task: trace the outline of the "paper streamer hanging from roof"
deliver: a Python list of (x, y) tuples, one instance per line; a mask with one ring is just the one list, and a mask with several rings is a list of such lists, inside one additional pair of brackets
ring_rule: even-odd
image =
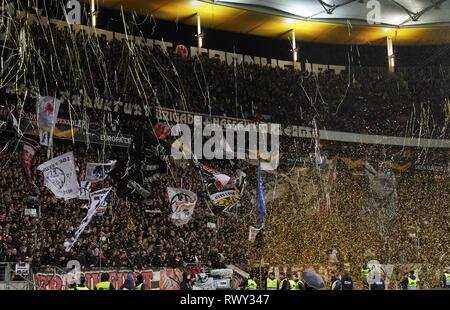
[(66, 199), (77, 198), (79, 194), (79, 186), (76, 173), (73, 152), (68, 152), (52, 159), (38, 166), (38, 170), (43, 172), (44, 178), (44, 185), (52, 191), (57, 198), (62, 198)]

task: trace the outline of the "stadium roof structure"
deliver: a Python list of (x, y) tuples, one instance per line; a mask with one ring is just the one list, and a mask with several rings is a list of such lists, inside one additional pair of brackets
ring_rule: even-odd
[(207, 2), (248, 10), (298, 19), (312, 21), (320, 21), (338, 23), (346, 22), (368, 24), (368, 17), (374, 17), (369, 13), (378, 6), (380, 15), (376, 18), (375, 22), (381, 25), (392, 26), (401, 28), (408, 27), (415, 27), (427, 25), (450, 25), (450, 1), (444, 0), (379, 0), (377, 1), (345, 0), (234, 0), (204, 0)]
[[(196, 21), (195, 15), (199, 12), (204, 27), (268, 37), (281, 37), (291, 30), (295, 30), (297, 39), (310, 42), (349, 44), (385, 44), (386, 36), (392, 36), (396, 44), (435, 44), (450, 43), (450, 0), (199, 0), (98, 0), (99, 5), (119, 9), (122, 5), (124, 10), (137, 12), (143, 14), (151, 14), (156, 18), (194, 25)], [(376, 14), (378, 4), (380, 15)]]

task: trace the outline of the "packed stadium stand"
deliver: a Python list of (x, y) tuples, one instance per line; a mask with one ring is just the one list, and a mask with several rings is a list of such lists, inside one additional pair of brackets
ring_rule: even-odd
[[(358, 34), (370, 32), (372, 28), (355, 21), (355, 35), (349, 34), (349, 44), (333, 46), (332, 34), (327, 40), (330, 52), (343, 50), (346, 63), (320, 67), (304, 62), (283, 67), (253, 61), (208, 53), (192, 53), (201, 49), (157, 39), (150, 44), (137, 33), (140, 21), (148, 18), (158, 30), (159, 19), (134, 12), (135, 7), (114, 8), (107, 0), (95, 15), (103, 26), (102, 11), (123, 17), (109, 22), (121, 25), (122, 33), (93, 27), (91, 14), (83, 13), (77, 26), (59, 18), (62, 8), (48, 8), (41, 4), (31, 7), (19, 2), (12, 12), (2, 6), (2, 23), (0, 99), (0, 280), (1, 288), (17, 288), (20, 281), (29, 289), (61, 289), (78, 288), (80, 273), (90, 290), (96, 288), (102, 273), (109, 273), (115, 290), (143, 275), (145, 289), (207, 289), (205, 274), (212, 278), (215, 270), (233, 270), (227, 289), (267, 289), (267, 273), (274, 272), (280, 290), (283, 272), (290, 278), (309, 272), (320, 274), (323, 288), (328, 289), (351, 273), (355, 289), (370, 289), (381, 279), (388, 289), (405, 289), (450, 287), (445, 278), (450, 264), (448, 236), (450, 132), (450, 67), (439, 63), (448, 61), (449, 45), (436, 33), (424, 47), (433, 63), (411, 57), (411, 66), (388, 68), (363, 66), (359, 62), (370, 54), (370, 46), (360, 47), (366, 53), (357, 57)], [(279, 127), (279, 132), (270, 134), (272, 150), (270, 155), (259, 149), (256, 158), (250, 156), (250, 145), (245, 145), (245, 158), (210, 159), (191, 157), (176, 160), (171, 154), (175, 148), (186, 153), (186, 144), (176, 145), (178, 124), (195, 125), (199, 115), (210, 123)], [(337, 29), (353, 29), (338, 22), (347, 5), (335, 6)], [(435, 21), (444, 24), (441, 31), (448, 34), (448, 17), (436, 12)], [(267, 10), (251, 14), (269, 14), (271, 24), (284, 17)], [(304, 274), (303, 283), (293, 287), (316, 289)], [(224, 10), (247, 10), (251, 8), (226, 4)], [(444, 1), (440, 9), (448, 13), (450, 3)], [(88, 1), (81, 3), (82, 11), (91, 9)], [(211, 1), (193, 1), (222, 8)], [(179, 24), (182, 33), (194, 27)], [(275, 150), (274, 136), (279, 137), (279, 150)], [(307, 1), (310, 9), (322, 1)], [(276, 169), (266, 167), (276, 157)], [(324, 22), (319, 15), (316, 21), (300, 21), (306, 23)], [(269, 30), (261, 36), (276, 37)], [(189, 1), (174, 1), (185, 7)], [(51, 19), (53, 9), (60, 14)], [(269, 45), (274, 38), (264, 38)], [(74, 265), (79, 273), (72, 275)], [(413, 40), (399, 35), (400, 40)]]

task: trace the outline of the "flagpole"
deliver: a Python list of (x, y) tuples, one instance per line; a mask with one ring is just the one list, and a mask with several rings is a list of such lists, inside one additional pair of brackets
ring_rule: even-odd
[(52, 126), (50, 132), (50, 136), (48, 140), (49, 141), (48, 145), (47, 154), (47, 159), (50, 159), (50, 155), (53, 159), (53, 140), (54, 126)]
[(40, 196), (39, 194), (39, 198), (38, 211), (38, 218), (40, 221), (41, 217), (41, 201)]
[(262, 283), (263, 285), (262, 276), (262, 256), (261, 254), (260, 259), (259, 271), (260, 277), (260, 287), (262, 290)]
[(102, 250), (102, 237), (100, 234), (100, 243), (99, 258), (99, 268), (101, 268), (101, 264)]
[[(200, 176), (201, 177), (203, 186), (207, 193), (209, 198), (210, 194), (208, 188), (208, 187), (205, 183), (203, 176), (201, 172), (201, 169), (203, 169), (200, 165), (194, 153), (191, 152), (193, 158), (192, 159), (193, 162), (199, 172)], [(209, 204), (210, 204), (210, 202), (207, 198), (206, 200), (206, 204), (211, 213), (215, 214), (214, 213), (211, 208)]]

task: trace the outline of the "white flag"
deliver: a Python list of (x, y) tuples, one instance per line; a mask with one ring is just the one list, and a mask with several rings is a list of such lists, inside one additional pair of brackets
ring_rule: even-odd
[[(18, 122), (15, 116), (11, 112), (10, 116), (11, 114), (13, 128), (15, 129), (19, 136), (22, 136), (22, 134), (20, 130)], [(4, 122), (5, 124), (7, 123), (5, 122)]]
[(96, 215), (101, 216), (105, 213), (108, 205), (110, 201), (110, 197), (108, 197), (111, 187), (110, 188), (106, 188), (96, 191), (91, 194), (91, 208), (94, 204), (96, 207)]
[(88, 200), (92, 199), (89, 197), (91, 196), (90, 193), (91, 182), (84, 181), (80, 181), (80, 189), (78, 198), (82, 200)]
[(398, 202), (397, 185), (395, 174), (389, 169), (381, 169), (378, 171), (367, 162), (365, 162), (365, 170), (367, 177), (368, 175), (370, 190), (370, 202), (367, 204), (366, 211), (375, 210), (379, 210), (379, 219), (385, 221), (391, 221), (396, 216), (398, 208), (397, 206)]
[(111, 186), (110, 188), (106, 188), (92, 193), (91, 198), (91, 202), (87, 214), (82, 221), (79, 227), (72, 238), (64, 242), (65, 251), (68, 252), (73, 246), (78, 239), (81, 234), (89, 223), (91, 222), (92, 218), (96, 215), (99, 208), (104, 207), (105, 202), (112, 188)]
[(173, 212), (170, 216), (171, 221), (177, 226), (183, 225), (189, 222), (194, 212), (195, 205), (197, 201), (197, 195), (190, 191), (178, 188), (167, 187), (168, 192), (169, 202), (171, 208)]
[(205, 172), (208, 174), (213, 176), (215, 180), (216, 180), (223, 186), (227, 185), (231, 178), (228, 176), (206, 165), (199, 163), (198, 162), (199, 167)]
[(217, 171), (218, 172), (213, 173), (214, 177), (219, 181), (221, 182), (222, 186), (224, 186), (230, 181), (230, 177), (224, 174)]
[(113, 170), (115, 165), (117, 161), (115, 160), (114, 160), (107, 163), (87, 163), (86, 166), (86, 172), (85, 181), (90, 182), (96, 182), (105, 180), (107, 177), (109, 172)]
[(46, 131), (40, 131), (39, 134), (40, 145), (45, 146), (49, 146), (49, 133)]
[(256, 228), (252, 226), (250, 226), (249, 229), (249, 233), (248, 240), (252, 242), (254, 242), (258, 233), (259, 233), (260, 229)]
[(77, 198), (79, 194), (79, 186), (75, 169), (74, 158), (72, 152), (69, 152), (52, 159), (38, 166), (38, 170), (43, 172), (44, 178), (44, 185), (52, 191), (57, 198), (62, 198), (66, 199)]
[(60, 108), (61, 100), (48, 96), (39, 96), (39, 128), (51, 128), (55, 126), (57, 121), (57, 116)]
[(250, 149), (249, 152), (249, 158), (248, 162), (252, 165), (257, 166), (259, 165), (259, 160), (257, 159), (261, 159), (261, 170), (266, 171), (272, 171), (276, 170), (279, 164), (280, 157), (280, 153), (278, 151), (264, 152), (257, 151)]

